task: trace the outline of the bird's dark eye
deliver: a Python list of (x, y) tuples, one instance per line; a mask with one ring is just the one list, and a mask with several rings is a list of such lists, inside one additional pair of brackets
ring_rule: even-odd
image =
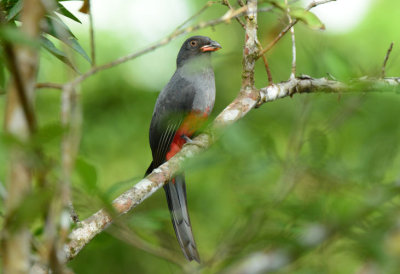
[(196, 47), (198, 43), (196, 42), (198, 41), (193, 40), (189, 42), (191, 43), (189, 44), (193, 47)]

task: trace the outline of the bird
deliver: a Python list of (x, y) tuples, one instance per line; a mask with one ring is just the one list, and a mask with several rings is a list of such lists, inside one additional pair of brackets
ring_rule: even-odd
[[(172, 77), (160, 93), (156, 101), (149, 129), (149, 141), (152, 153), (152, 161), (146, 172), (146, 176), (159, 166), (179, 152), (185, 143), (194, 141), (191, 140), (208, 118), (214, 106), (216, 89), (214, 72), (211, 63), (211, 53), (222, 48), (219, 43), (205, 36), (192, 36), (183, 43), (179, 51), (176, 62), (176, 69)], [(200, 263), (200, 258), (193, 234), (187, 206), (185, 175), (181, 172), (164, 185), (165, 192), (174, 230), (184, 256), (190, 261), (194, 260)]]

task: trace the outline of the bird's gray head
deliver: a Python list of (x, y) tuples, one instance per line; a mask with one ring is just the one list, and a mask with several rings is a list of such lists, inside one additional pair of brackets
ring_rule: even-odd
[(191, 60), (194, 58), (203, 56), (209, 58), (211, 52), (216, 51), (222, 48), (218, 42), (212, 40), (208, 37), (204, 36), (194, 36), (187, 39), (183, 44), (178, 54), (177, 61), (177, 67), (180, 67), (189, 60)]

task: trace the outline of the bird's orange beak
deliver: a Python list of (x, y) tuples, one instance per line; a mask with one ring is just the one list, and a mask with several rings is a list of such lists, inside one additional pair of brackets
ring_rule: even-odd
[(216, 51), (222, 48), (220, 44), (219, 43), (215, 41), (211, 41), (211, 43), (200, 48), (201, 51), (203, 52)]

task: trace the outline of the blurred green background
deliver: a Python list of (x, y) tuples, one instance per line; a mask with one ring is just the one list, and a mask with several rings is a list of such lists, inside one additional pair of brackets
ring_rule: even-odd
[[(400, 96), (394, 92), (373, 92), (366, 94), (361, 91), (350, 94), (314, 94), (298, 95), (262, 105), (230, 128), (210, 150), (186, 164), (188, 202), (194, 234), (204, 266), (198, 267), (195, 263), (182, 267), (143, 250), (148, 245), (165, 248), (185, 264), (173, 231), (163, 191), (159, 191), (91, 242), (69, 265), (77, 273), (178, 273), (198, 269), (206, 273), (215, 273), (232, 267), (254, 252), (277, 250), (286, 258), (294, 261), (276, 273), (353, 273), (371, 265), (381, 273), (398, 273), (400, 252), (399, 221), (399, 184)], [(84, 82), (80, 90), (84, 118), (80, 156), (95, 166), (97, 173), (96, 187), (89, 187), (76, 175), (74, 181), (74, 204), (81, 219), (89, 216), (142, 178), (151, 160), (148, 138), (148, 130), (153, 108), (157, 95), (174, 71), (176, 54), (186, 36), (135, 60), (99, 73)], [(387, 76), (400, 76), (400, 2), (393, 0), (375, 0), (362, 23), (346, 34), (312, 31), (300, 22), (296, 28), (298, 63), (298, 73), (322, 78), (328, 73), (343, 81), (363, 76), (378, 77), (389, 44), (393, 41), (395, 45), (387, 66)], [(238, 95), (241, 81), (241, 62), (244, 33), (239, 24), (233, 22), (193, 33), (210, 36), (224, 47), (213, 56), (216, 79), (217, 96), (213, 116), (217, 114)], [(105, 31), (96, 31), (97, 62), (101, 64), (132, 52), (141, 42), (139, 34), (136, 41), (124, 39), (123, 35)], [(37, 91), (38, 122), (42, 127), (60, 122), (60, 91), (43, 88)], [(290, 36), (286, 36), (267, 56), (275, 83), (286, 80), (290, 75), (291, 52)], [(71, 75), (59, 61), (43, 51), (39, 76), (40, 81), (65, 82)], [(277, 12), (259, 14), (259, 40), (266, 46), (285, 24), (284, 16)], [(207, 10), (197, 21), (217, 18), (226, 12), (226, 7), (216, 4)], [(263, 63), (259, 60), (256, 71), (256, 86), (261, 87), (268, 85)], [(7, 156), (5, 144), (0, 145), (0, 180), (5, 181)], [(87, 32), (77, 31), (78, 40), (89, 52)], [(51, 155), (59, 152), (58, 142), (43, 144)], [(192, 14), (206, 2), (192, 1), (188, 6)], [(84, 60), (76, 57), (81, 72), (89, 69)], [(5, 95), (0, 95), (0, 113), (4, 113)], [(163, 71), (156, 80), (152, 71)], [(319, 234), (324, 240), (321, 245), (318, 241)]]

